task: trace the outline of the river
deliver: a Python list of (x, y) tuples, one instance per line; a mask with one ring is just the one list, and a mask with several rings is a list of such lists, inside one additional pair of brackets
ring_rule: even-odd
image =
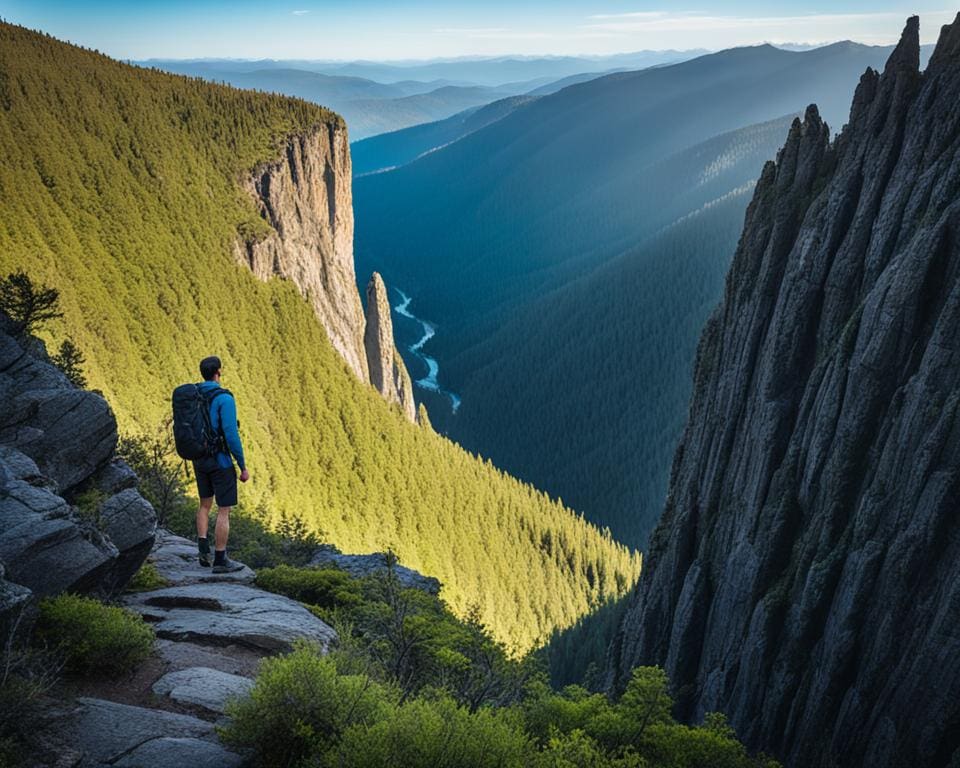
[(393, 288), (402, 300), (393, 308), (397, 313), (421, 325), (422, 329), (422, 336), (413, 344), (408, 346), (408, 350), (424, 363), (427, 369), (427, 375), (422, 378), (415, 380), (414, 384), (422, 388), (445, 396), (450, 399), (452, 411), (456, 414), (461, 402), (460, 397), (456, 394), (440, 387), (438, 380), (439, 365), (436, 359), (423, 352), (424, 345), (436, 335), (436, 326), (429, 322), (416, 317), (409, 309), (412, 298), (406, 295), (401, 289)]

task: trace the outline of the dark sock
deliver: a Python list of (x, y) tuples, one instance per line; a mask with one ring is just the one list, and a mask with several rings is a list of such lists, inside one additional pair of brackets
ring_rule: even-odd
[(198, 544), (200, 553), (209, 553), (209, 548), (208, 537), (198, 537)]
[(223, 565), (225, 560), (226, 552), (225, 550), (216, 550), (214, 554), (214, 565)]

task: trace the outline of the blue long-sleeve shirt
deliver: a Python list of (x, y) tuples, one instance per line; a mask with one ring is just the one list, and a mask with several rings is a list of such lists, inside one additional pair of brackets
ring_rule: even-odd
[[(215, 433), (222, 430), (229, 453), (219, 452), (216, 456), (219, 466), (225, 469), (233, 466), (233, 459), (236, 459), (237, 465), (242, 472), (245, 468), (245, 463), (242, 444), (239, 434), (235, 401), (232, 394), (224, 394), (215, 397), (211, 405), (210, 415), (211, 423)], [(216, 381), (203, 381), (197, 385), (202, 394), (220, 386)]]

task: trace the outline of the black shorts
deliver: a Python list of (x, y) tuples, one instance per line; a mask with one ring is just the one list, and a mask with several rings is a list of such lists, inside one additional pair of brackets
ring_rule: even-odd
[(199, 495), (203, 499), (215, 496), (218, 507), (232, 507), (237, 505), (238, 499), (237, 474), (234, 466), (227, 468), (220, 467), (215, 456), (193, 461)]

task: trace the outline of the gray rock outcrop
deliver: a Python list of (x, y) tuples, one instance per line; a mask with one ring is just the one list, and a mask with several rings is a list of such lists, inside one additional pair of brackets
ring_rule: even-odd
[(341, 121), (322, 125), (308, 135), (290, 137), (280, 159), (256, 168), (244, 184), (263, 218), (275, 230), (262, 240), (238, 240), (235, 249), (236, 258), (262, 280), (277, 276), (291, 280), (309, 301), (335, 348), (361, 380), (369, 381), (363, 343), (364, 317), (356, 282), (353, 249), (353, 220), (350, 153), (346, 127)]
[(794, 125), (780, 154), (762, 171), (728, 278), (723, 302), (705, 328), (698, 351), (688, 424), (675, 456), (667, 502), (631, 606), (610, 649), (609, 685), (619, 689), (635, 664), (662, 664), (673, 682), (683, 715), (694, 720), (711, 710), (723, 710), (748, 746), (768, 750), (791, 766), (869, 765), (878, 768), (956, 765), (960, 757), (960, 605), (960, 426), (960, 16), (943, 30), (928, 68), (919, 72), (918, 19), (910, 20), (882, 75), (868, 69), (856, 90), (848, 124), (834, 142), (814, 106)]
[[(344, 554), (332, 545), (322, 545), (315, 553), (309, 564), (314, 567), (334, 567), (347, 573), (354, 577), (361, 577), (385, 573), (391, 566), (388, 555), (384, 553), (356, 554)], [(401, 586), (420, 590), (436, 596), (439, 592), (441, 584), (436, 578), (425, 576), (414, 570), (394, 562), (392, 568)]]
[(390, 306), (385, 284), (379, 273), (374, 272), (366, 288), (366, 310), (364, 344), (371, 385), (388, 401), (399, 405), (410, 422), (417, 421), (417, 406), (414, 400), (411, 378), (395, 346)]
[[(48, 359), (40, 341), (15, 338), (9, 331), (6, 318), (0, 317), (0, 398), (6, 404), (0, 415), (0, 561), (5, 567), (5, 579), (30, 591), (34, 596), (47, 596), (69, 591), (110, 593), (122, 587), (143, 561), (152, 546), (157, 518), (152, 507), (135, 489), (136, 478), (126, 465), (113, 459), (117, 438), (116, 421), (102, 396), (76, 388)], [(102, 501), (95, 500), (84, 511), (67, 500), (90, 488), (98, 489)], [(3, 588), (21, 604), (25, 597), (22, 589)]]
[(337, 639), (336, 632), (300, 604), (290, 599), (242, 584), (230, 583), (194, 583), (126, 596), (123, 601), (126, 606), (138, 612), (153, 625), (158, 637), (214, 645), (235, 644), (267, 652), (288, 651), (296, 640), (309, 640), (326, 649)]

